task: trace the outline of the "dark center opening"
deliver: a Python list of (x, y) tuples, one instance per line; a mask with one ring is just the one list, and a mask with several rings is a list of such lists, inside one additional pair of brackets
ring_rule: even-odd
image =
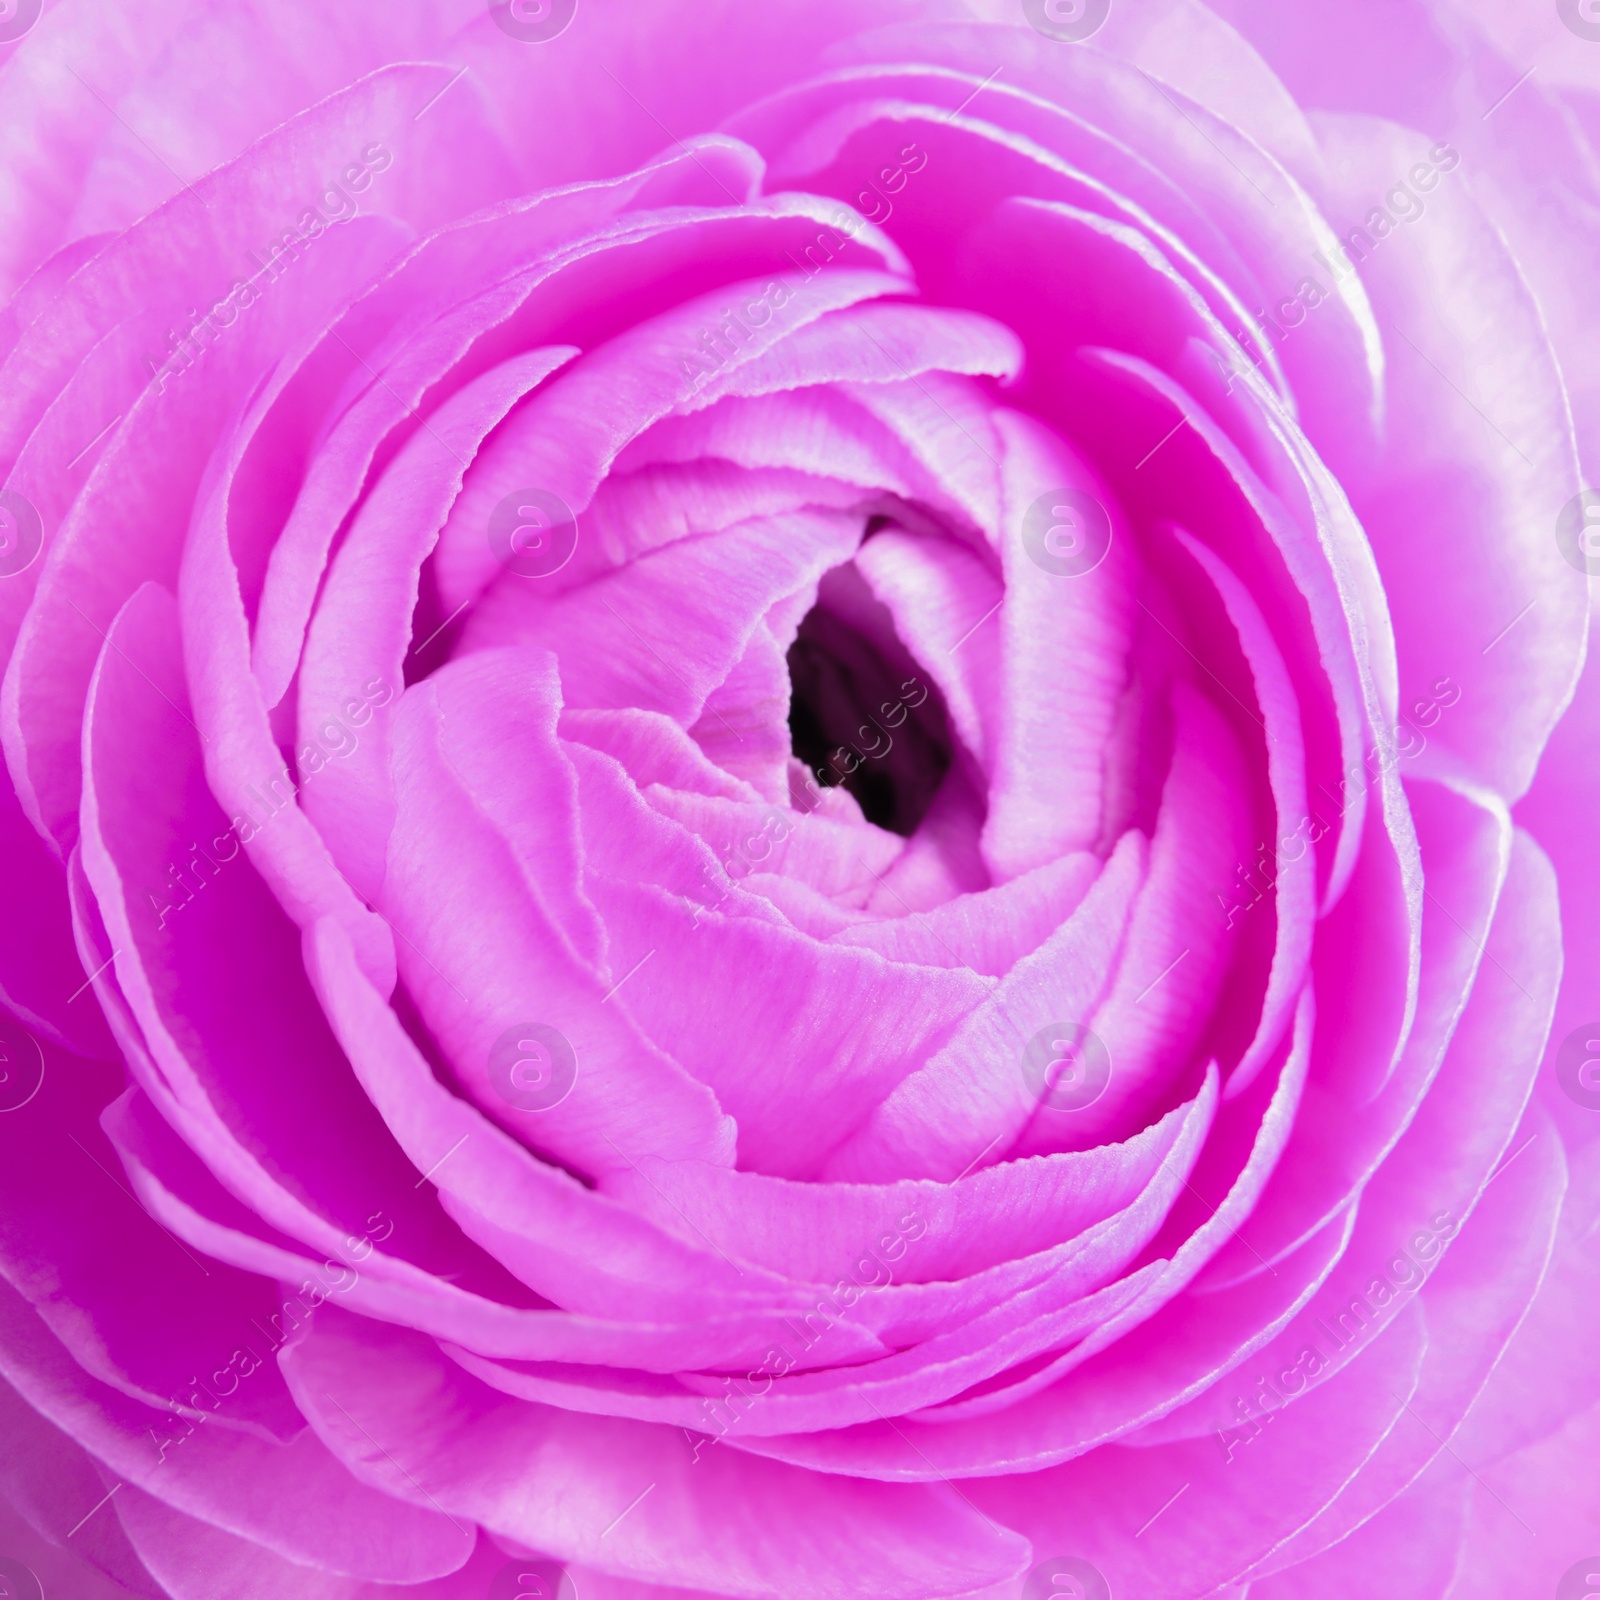
[(825, 787), (844, 786), (855, 798), (869, 822), (904, 836), (911, 836), (922, 821), (951, 764), (951, 744), (944, 702), (933, 682), (892, 634), (878, 628), (875, 639), (820, 604), (806, 615), (787, 654), (791, 691), (789, 723), (793, 753)]

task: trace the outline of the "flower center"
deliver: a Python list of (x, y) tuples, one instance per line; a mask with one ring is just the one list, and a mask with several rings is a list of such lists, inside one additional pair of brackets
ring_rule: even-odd
[(943, 698), (891, 629), (866, 630), (830, 607), (825, 596), (805, 617), (787, 654), (791, 693), (789, 720), (792, 751), (824, 787), (843, 786), (854, 796), (868, 822), (908, 838), (918, 829), (952, 762), (952, 747)]

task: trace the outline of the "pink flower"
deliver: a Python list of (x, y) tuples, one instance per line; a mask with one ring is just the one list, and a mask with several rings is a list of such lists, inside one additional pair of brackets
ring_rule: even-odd
[(1583, 1596), (1598, 1586), (1600, 939), (1594, 835), (1600, 691), (1582, 672), (1600, 506), (1579, 465), (1600, 424), (1593, 296), (1600, 22), (1564, 0), (1536, 25), (1509, 5), (1165, 0), (527, 0), (279, 6), (17, 2), (0, 11), (0, 617), (3, 621), (0, 979), (0, 1576), (8, 1594), (189, 1600), (737, 1596), (1147, 1600)]

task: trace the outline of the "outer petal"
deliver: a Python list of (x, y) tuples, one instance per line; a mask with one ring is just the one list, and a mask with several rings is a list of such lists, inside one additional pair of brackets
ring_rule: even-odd
[(579, 1416), (496, 1396), (417, 1337), (334, 1313), (284, 1357), (292, 1387), (318, 1429), (361, 1477), (403, 1497), (431, 1496), (511, 1539), (626, 1576), (750, 1597), (800, 1596), (836, 1600), (857, 1592), (864, 1569), (884, 1600), (918, 1600), (961, 1595), (1020, 1573), (1027, 1564), (1027, 1544), (945, 1490), (853, 1484), (715, 1450), (698, 1461), (679, 1431)]

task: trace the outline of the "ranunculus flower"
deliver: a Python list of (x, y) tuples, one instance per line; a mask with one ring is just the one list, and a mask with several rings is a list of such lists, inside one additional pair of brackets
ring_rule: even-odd
[(3, 622), (0, 979), (0, 1578), (8, 1595), (213, 1600), (644, 1600), (671, 1595), (1122, 1600), (1582, 1597), (1598, 1584), (1600, 949), (1595, 838), (1600, 692), (1581, 675), (1600, 518), (1578, 451), (1597, 447), (1600, 26), (1584, 6), (1230, 0), (417, 0), (404, 6), (18, 0), (0, 13), (0, 618)]

